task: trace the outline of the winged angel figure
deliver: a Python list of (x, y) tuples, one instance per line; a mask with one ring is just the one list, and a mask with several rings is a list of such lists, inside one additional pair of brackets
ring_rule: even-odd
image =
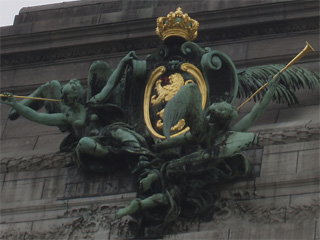
[[(7, 93), (8, 97), (4, 98), (4, 103), (9, 104), (12, 108), (9, 114), (9, 119), (13, 120), (17, 119), (20, 115), (32, 121), (46, 125), (53, 126), (58, 126), (62, 132), (68, 131), (69, 135), (63, 140), (60, 146), (61, 151), (75, 151), (76, 163), (80, 168), (97, 171), (111, 171), (121, 165), (119, 160), (131, 161), (136, 160), (142, 155), (153, 155), (147, 148), (147, 144), (144, 138), (139, 134), (134, 131), (132, 127), (124, 123), (124, 113), (122, 109), (122, 100), (121, 95), (123, 84), (123, 75), (128, 63), (137, 56), (133, 52), (129, 52), (120, 62), (114, 72), (104, 61), (97, 61), (92, 64), (89, 70), (87, 95), (78, 79), (72, 79), (67, 83), (63, 85), (58, 81), (54, 80), (44, 84), (32, 93), (29, 97), (38, 97), (55, 99), (59, 101), (46, 101), (45, 105), (42, 101), (37, 101), (33, 99), (27, 99), (17, 102), (12, 94)], [(44, 104), (46, 108), (46, 113), (37, 112)]]

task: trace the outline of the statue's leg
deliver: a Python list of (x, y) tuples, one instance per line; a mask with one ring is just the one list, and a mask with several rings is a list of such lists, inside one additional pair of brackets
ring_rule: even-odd
[(210, 156), (208, 152), (207, 154), (207, 150), (200, 150), (202, 151), (195, 152), (177, 159), (173, 160), (169, 162), (165, 169), (165, 173), (168, 178), (178, 178), (182, 176), (189, 175), (197, 175), (202, 173), (208, 170), (208, 166), (210, 158)]
[(150, 189), (150, 188), (152, 184), (153, 183), (158, 180), (158, 174), (157, 174), (153, 172), (154, 173), (149, 173), (146, 177), (140, 180), (139, 185), (140, 183), (139, 187), (141, 192), (143, 193)]
[(157, 194), (155, 194), (147, 198), (142, 200), (138, 199), (134, 199), (134, 200), (130, 202), (128, 206), (124, 208), (119, 210), (116, 214), (116, 218), (120, 218), (126, 215), (131, 215), (144, 210), (163, 205), (167, 205), (168, 204), (168, 200), (165, 194), (159, 193)]
[(248, 133), (228, 132), (225, 136), (221, 137), (212, 147), (206, 150), (202, 150), (182, 157), (181, 158), (170, 161), (166, 167), (165, 172), (168, 178), (177, 178), (181, 176), (190, 175), (198, 175), (210, 170), (218, 167), (219, 165), (225, 158), (230, 157), (237, 153), (238, 153), (251, 146), (257, 144), (257, 136), (253, 133)]
[(136, 137), (128, 131), (124, 131), (123, 129), (119, 128), (112, 130), (111, 133), (112, 137), (118, 141), (122, 143), (130, 143), (130, 146), (139, 147), (140, 147), (140, 144)]
[(101, 158), (103, 157), (109, 153), (108, 149), (100, 144), (95, 140), (92, 138), (88, 137), (84, 137), (82, 138), (81, 138), (76, 148), (76, 150), (79, 154), (83, 153), (91, 155), (95, 157), (99, 157)]
[(245, 132), (228, 132), (225, 136), (220, 139), (218, 143), (214, 144), (214, 146), (210, 149), (209, 153), (210, 157), (210, 163), (209, 167), (214, 168), (218, 166), (224, 159), (232, 156), (252, 146), (257, 145), (258, 141), (257, 136), (255, 133)]

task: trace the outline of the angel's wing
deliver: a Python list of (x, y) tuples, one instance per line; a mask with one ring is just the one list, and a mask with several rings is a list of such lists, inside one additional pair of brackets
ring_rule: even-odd
[[(28, 96), (33, 97), (48, 98), (60, 100), (62, 95), (61, 91), (62, 87), (62, 86), (59, 81), (53, 80), (42, 85), (31, 94)], [(60, 102), (44, 101), (35, 100), (31, 99), (23, 99), (20, 103), (33, 109), (37, 111), (38, 110), (42, 107), (45, 106), (47, 114), (48, 113), (56, 113), (61, 112), (61, 107)], [(16, 120), (20, 115), (13, 109), (11, 109), (8, 114), (8, 118), (11, 120)]]
[(87, 101), (89, 101), (92, 97), (101, 92), (101, 91), (106, 84), (113, 71), (107, 63), (103, 61), (98, 60), (98, 61), (93, 62), (89, 70), (87, 84), (88, 82), (87, 95)]
[[(273, 97), (273, 101), (277, 103), (285, 103), (289, 105), (294, 105), (299, 103), (293, 91), (300, 89), (309, 88), (310, 90), (314, 90), (320, 86), (319, 77), (319, 73), (313, 72), (305, 68), (300, 67), (292, 66), (282, 73), (280, 83)], [(275, 64), (273, 65), (265, 65), (252, 67), (242, 70), (238, 70), (239, 87), (238, 96), (240, 98), (248, 98), (257, 90), (268, 81), (268, 77), (276, 75), (279, 71), (285, 67), (285, 65)], [(261, 99), (267, 89), (265, 87), (254, 99), (255, 101)]]
[(164, 135), (168, 138), (170, 138), (170, 131), (171, 127), (178, 123), (178, 120), (185, 119), (186, 125), (190, 127), (190, 132), (193, 134), (199, 132), (203, 122), (205, 118), (204, 113), (202, 109), (202, 97), (198, 85), (193, 83), (181, 87), (177, 94), (167, 103), (165, 108), (164, 115)]

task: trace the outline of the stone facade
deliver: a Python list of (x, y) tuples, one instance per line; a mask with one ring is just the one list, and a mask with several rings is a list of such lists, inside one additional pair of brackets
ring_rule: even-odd
[[(114, 68), (128, 51), (135, 50), (141, 60), (157, 48), (159, 41), (155, 33), (156, 18), (174, 10), (179, 6), (193, 18), (200, 22), (199, 36), (196, 42), (201, 46), (220, 50), (229, 55), (238, 69), (272, 63), (287, 63), (302, 49), (307, 41), (317, 50), (319, 49), (319, 2), (278, 0), (240, 1), (207, 0), (189, 1), (157, 1), (91, 0), (24, 8), (16, 15), (14, 26), (1, 27), (1, 92), (12, 92), (17, 95), (26, 95), (45, 82), (55, 79), (64, 82), (76, 77), (85, 84), (90, 64), (97, 59), (106, 61)], [(222, 193), (216, 204), (216, 213), (206, 221), (195, 219), (176, 222), (162, 232), (150, 228), (149, 234), (166, 239), (320, 239), (319, 226), (319, 172), (319, 91), (300, 90), (296, 93), (301, 105), (289, 107), (271, 103), (266, 112), (250, 130), (259, 133), (267, 147), (246, 151), (254, 169), (252, 176), (245, 181), (216, 186)], [(109, 175), (83, 173), (74, 166), (71, 154), (58, 153), (59, 145), (64, 136), (58, 129), (43, 126), (21, 118), (10, 122), (6, 117), (9, 107), (1, 104), (1, 171), (0, 175), (1, 197), (1, 239), (124, 239), (128, 237), (127, 219), (115, 220), (114, 215), (118, 209), (125, 206), (135, 195), (135, 180), (128, 169)], [(319, 72), (319, 51), (304, 57), (297, 65)], [(253, 107), (252, 102), (241, 109), (240, 116), (244, 116)], [(237, 106), (244, 99), (238, 99)]]

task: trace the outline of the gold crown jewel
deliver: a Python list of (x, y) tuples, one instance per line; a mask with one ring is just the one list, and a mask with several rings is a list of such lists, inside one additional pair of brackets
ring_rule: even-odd
[(174, 36), (182, 37), (183, 38), (187, 41), (192, 41), (196, 38), (198, 34), (197, 30), (198, 30), (199, 25), (198, 21), (195, 20), (190, 18), (187, 13), (183, 13), (180, 7), (178, 8), (177, 8), (176, 12), (171, 12), (166, 16), (168, 17), (159, 17), (157, 20), (157, 25), (156, 32), (157, 34), (163, 41), (169, 37)]

